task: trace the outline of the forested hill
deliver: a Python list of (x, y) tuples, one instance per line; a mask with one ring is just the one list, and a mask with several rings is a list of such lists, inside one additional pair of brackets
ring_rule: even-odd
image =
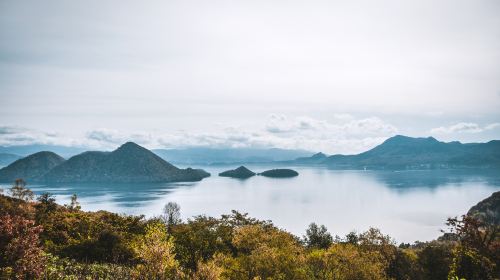
[(26, 157), (15, 161), (6, 167), (0, 169), (0, 182), (12, 182), (18, 178), (22, 178), (30, 181), (39, 179), (42, 176), (56, 166), (64, 162), (64, 159), (60, 156), (52, 152), (45, 151), (39, 152)]
[(132, 142), (128, 142), (111, 152), (97, 152), (93, 151), (81, 153), (66, 160), (56, 154), (49, 152), (38, 153), (19, 160), (0, 170), (0, 182), (11, 182), (18, 178), (22, 178), (30, 182), (49, 182), (54, 183), (77, 182), (108, 182), (113, 183), (136, 182), (167, 182), (190, 181), (198, 181), (210, 175), (210, 174), (202, 170), (189, 168), (185, 169), (178, 168), (164, 160), (150, 151)]

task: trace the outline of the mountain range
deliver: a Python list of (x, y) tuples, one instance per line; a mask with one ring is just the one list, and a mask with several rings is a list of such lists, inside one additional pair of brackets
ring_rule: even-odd
[(485, 143), (471, 143), (463, 144), (457, 141), (451, 142), (441, 142), (432, 137), (422, 138), (416, 138), (398, 135), (388, 139), (381, 144), (372, 149), (362, 153), (354, 155), (335, 155), (327, 156), (320, 153), (307, 158), (299, 158), (293, 161), (286, 163), (303, 164), (312, 164), (325, 165), (332, 168), (343, 169), (386, 169), (395, 170), (408, 169), (459, 168), (500, 168), (500, 140), (495, 140)]
[(303, 150), (296, 150), (273, 148), (266, 149), (254, 148), (218, 148), (192, 147), (191, 148), (177, 149), (155, 149), (151, 151), (168, 161), (176, 164), (217, 165), (245, 163), (269, 163), (279, 161), (293, 160), (299, 157), (304, 157), (309, 156), (313, 153)]
[[(38, 182), (155, 182), (198, 181), (210, 175), (206, 172), (198, 169), (181, 169), (168, 162), (174, 161), (197, 164), (214, 164), (219, 161), (233, 164), (237, 162), (250, 163), (273, 162), (277, 164), (318, 165), (336, 169), (385, 169), (389, 170), (422, 169), (479, 168), (500, 168), (500, 140), (495, 140), (485, 143), (441, 142), (432, 137), (417, 138), (398, 135), (388, 139), (371, 150), (355, 155), (328, 155), (318, 153), (306, 158), (307, 151), (264, 149), (252, 156), (251, 152), (256, 149), (220, 149), (198, 148), (179, 150), (155, 150), (156, 154), (130, 141), (111, 152), (88, 151), (71, 157), (67, 160), (53, 152), (39, 152), (17, 160), (0, 170), (0, 182), (11, 182), (18, 178)], [(294, 154), (300, 155), (294, 160), (283, 160)]]
[(111, 152), (101, 152), (91, 151), (82, 153), (65, 160), (57, 154), (50, 152), (39, 152), (18, 160), (6, 167), (0, 169), (0, 182), (11, 182), (17, 178), (21, 178), (34, 182), (64, 183), (69, 182), (110, 182), (114, 183), (137, 182), (165, 182), (198, 181), (211, 175), (203, 170), (189, 168), (185, 169), (180, 169), (169, 163), (150, 151), (132, 142), (128, 142)]
[[(209, 165), (226, 164), (249, 163), (261, 163), (291, 160), (301, 157), (309, 157), (312, 153), (308, 151), (302, 150), (271, 148), (223, 148), (201, 147), (187, 147), (178, 149), (152, 149), (153, 152), (169, 162), (174, 164), (189, 165)], [(67, 159), (71, 157), (89, 150), (82, 147), (71, 147), (56, 145), (33, 144), (31, 145), (0, 146), (0, 167), (5, 166), (22, 157), (41, 151), (51, 151)], [(15, 157), (5, 155), (5, 160), (3, 154), (8, 154), (15, 155)]]

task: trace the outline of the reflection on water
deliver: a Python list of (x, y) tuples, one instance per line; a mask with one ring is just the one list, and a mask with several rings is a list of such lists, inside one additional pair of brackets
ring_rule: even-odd
[[(377, 226), (400, 242), (409, 242), (417, 240), (429, 240), (437, 237), (447, 217), (464, 214), (470, 207), (500, 188), (500, 174), (495, 170), (406, 171), (402, 172), (378, 171), (343, 171), (318, 168), (297, 167), (301, 176), (285, 179), (274, 179), (257, 176), (246, 180), (231, 179), (215, 176), (227, 167), (209, 168), (213, 176), (200, 182), (190, 183), (150, 184), (68, 184), (40, 186), (30, 186), (36, 193), (49, 192), (55, 194), (59, 204), (68, 203), (72, 194), (77, 193), (83, 209), (95, 211), (103, 209), (121, 213), (151, 216), (158, 215), (166, 202), (175, 201), (181, 205), (182, 214), (184, 219), (201, 214), (217, 216), (235, 209), (261, 219), (270, 219), (278, 226), (301, 236), (310, 222), (325, 224), (333, 234), (343, 235), (352, 230), (362, 231), (371, 226)], [(261, 172), (269, 166), (250, 166), (253, 171)]]
[(426, 170), (420, 171), (397, 171), (375, 172), (376, 179), (389, 187), (403, 190), (416, 187), (435, 188), (448, 184), (454, 184), (471, 183), (476, 182), (496, 186), (500, 186), (500, 178), (499, 174), (500, 170), (483, 169), (479, 170), (466, 169), (464, 170), (438, 170), (430, 171)]

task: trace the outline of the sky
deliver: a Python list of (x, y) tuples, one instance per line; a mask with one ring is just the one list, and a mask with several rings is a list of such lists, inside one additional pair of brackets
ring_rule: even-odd
[(56, 1), (0, 0), (0, 145), (51, 144), (109, 149), (130, 140), (151, 148), (172, 148), (194, 146), (225, 147), (273, 147), (349, 154), (364, 151), (397, 134), (422, 137), (432, 136), (442, 141), (483, 142), (500, 138), (500, 0), (486, 0), (302, 1), (267, 0), (211, 1), (138, 1), (116, 0)]

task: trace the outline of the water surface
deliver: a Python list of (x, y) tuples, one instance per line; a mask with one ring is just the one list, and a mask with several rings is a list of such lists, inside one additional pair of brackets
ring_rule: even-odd
[[(48, 192), (56, 195), (57, 202), (61, 204), (68, 203), (71, 194), (76, 193), (84, 210), (108, 210), (120, 213), (135, 214), (143, 214), (150, 217), (160, 214), (164, 204), (170, 201), (174, 201), (180, 204), (183, 219), (202, 214), (217, 216), (228, 213), (233, 209), (243, 212), (248, 212), (253, 217), (272, 220), (277, 226), (298, 235), (303, 235), (308, 224), (314, 222), (326, 225), (331, 233), (342, 236), (351, 231), (362, 231), (371, 226), (377, 227), (400, 242), (407, 242), (431, 240), (440, 235), (439, 229), (444, 229), (446, 218), (466, 213), (469, 208), (495, 191), (500, 189), (500, 176), (497, 171), (450, 170), (446, 171), (406, 171), (402, 172), (382, 171), (342, 171), (323, 168), (301, 167), (294, 168), (301, 174), (296, 178), (276, 179), (257, 176), (245, 180), (217, 177), (218, 172), (236, 167), (202, 167), (212, 173), (212, 177), (193, 183), (147, 184), (85, 184), (33, 185), (29, 186), (37, 193)], [(255, 165), (248, 167), (254, 171), (260, 172), (270, 167)]]

